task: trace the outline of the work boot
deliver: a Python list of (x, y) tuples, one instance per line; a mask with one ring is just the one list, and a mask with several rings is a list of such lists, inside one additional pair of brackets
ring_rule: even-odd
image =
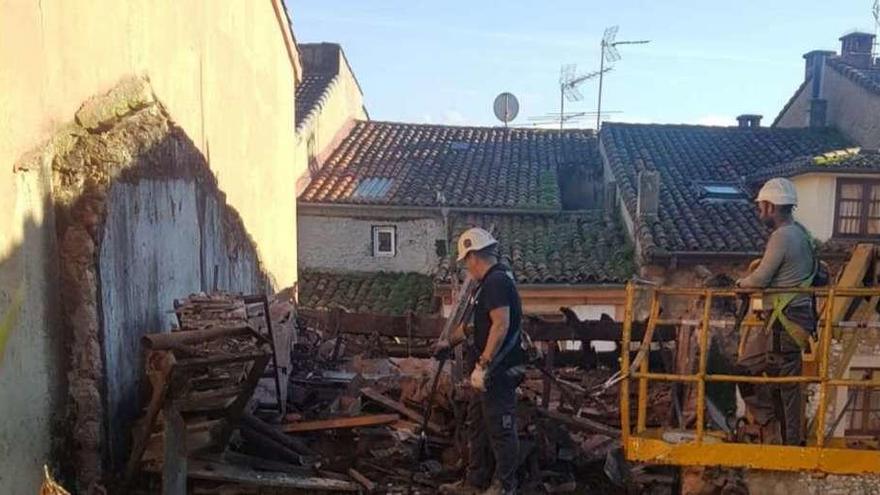
[(481, 489), (471, 484), (466, 480), (460, 480), (460, 481), (440, 485), (438, 493), (460, 495), (478, 495), (481, 493)]
[(501, 482), (497, 480), (494, 480), (489, 488), (481, 493), (480, 495), (516, 495), (516, 489), (510, 490), (505, 490), (502, 486)]

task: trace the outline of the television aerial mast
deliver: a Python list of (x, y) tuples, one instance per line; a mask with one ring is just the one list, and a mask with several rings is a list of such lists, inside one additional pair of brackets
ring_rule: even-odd
[(598, 133), (601, 123), (602, 115), (601, 110), (603, 82), (603, 75), (605, 71), (605, 63), (606, 58), (610, 64), (620, 60), (621, 56), (616, 47), (619, 45), (638, 44), (647, 44), (651, 40), (639, 40), (615, 41), (619, 26), (615, 25), (610, 27), (605, 30), (601, 43), (601, 49), (599, 77), (599, 86), (598, 91), (596, 132)]
[[(576, 75), (576, 64), (566, 64), (561, 67), (560, 72), (559, 84), (560, 88), (560, 103), (559, 120), (560, 130), (562, 130), (566, 120), (571, 120), (571, 118), (567, 118), (564, 111), (565, 101), (574, 102), (582, 100), (583, 96), (578, 89), (578, 85), (596, 77), (601, 75), (603, 71), (606, 72), (612, 70), (612, 67), (580, 75)], [(585, 115), (582, 112), (579, 116)]]

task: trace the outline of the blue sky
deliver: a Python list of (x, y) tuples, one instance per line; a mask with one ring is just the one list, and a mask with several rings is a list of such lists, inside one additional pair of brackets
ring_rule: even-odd
[[(558, 77), (561, 64), (577, 63), (579, 73), (599, 69), (599, 42), (606, 26), (620, 25), (617, 40), (650, 39), (651, 44), (618, 47), (623, 57), (605, 79), (603, 110), (618, 111), (606, 119), (628, 122), (688, 123), (732, 125), (737, 114), (760, 113), (768, 125), (803, 79), (803, 53), (817, 48), (839, 50), (838, 36), (855, 29), (873, 31), (872, 0), (741, 0), (737, 1), (633, 0), (486, 1), (352, 0), (287, 0), (298, 42), (333, 41), (342, 45), (364, 92), (367, 109), (372, 119), (471, 125), (497, 125), (492, 112), (492, 101), (499, 92), (510, 91), (520, 99), (520, 114), (514, 124), (529, 125), (527, 118), (559, 109)], [(597, 83), (590, 80), (581, 87), (583, 101), (566, 105), (566, 110), (595, 112)], [(576, 126), (593, 127), (593, 117)]]

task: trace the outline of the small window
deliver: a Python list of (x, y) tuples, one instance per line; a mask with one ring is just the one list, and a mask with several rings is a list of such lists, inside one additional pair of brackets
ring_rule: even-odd
[(373, 256), (378, 257), (392, 257), (396, 255), (396, 227), (392, 226), (374, 226), (372, 229), (372, 234)]
[(838, 179), (835, 204), (834, 235), (841, 237), (873, 237), (880, 236), (880, 180), (854, 179)]
[[(875, 435), (880, 434), (880, 389), (869, 387), (849, 388), (849, 395), (848, 399), (849, 421), (845, 435)], [(850, 369), (850, 379), (869, 380), (880, 378), (880, 368), (854, 368)]]
[(745, 201), (749, 199), (743, 190), (739, 185), (731, 183), (701, 183), (699, 186), (702, 198), (710, 200), (721, 201)]

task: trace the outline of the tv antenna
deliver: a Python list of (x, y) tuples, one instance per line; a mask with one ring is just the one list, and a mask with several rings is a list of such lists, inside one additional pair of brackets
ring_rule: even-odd
[(507, 92), (503, 92), (496, 97), (493, 104), (493, 110), (496, 117), (504, 123), (505, 128), (507, 127), (509, 122), (517, 117), (519, 109), (519, 104), (517, 98), (511, 93)]
[(619, 45), (640, 44), (647, 44), (651, 40), (638, 40), (616, 41), (616, 37), (619, 27), (616, 25), (605, 29), (603, 37), (601, 41), (601, 52), (599, 76), (599, 86), (598, 91), (596, 132), (598, 133), (601, 123), (601, 119), (602, 115), (601, 110), (603, 82), (603, 75), (605, 71), (605, 64), (606, 58), (611, 64), (618, 61), (622, 58), (616, 47)]
[[(573, 120), (586, 114), (581, 112), (577, 115), (571, 115), (567, 118), (564, 109), (566, 99), (570, 102), (582, 101), (583, 97), (578, 88), (579, 85), (602, 74), (602, 70), (580, 75), (576, 74), (576, 64), (566, 64), (561, 66), (559, 79), (560, 95), (559, 126), (562, 131), (565, 122), (569, 120)], [(603, 70), (606, 72), (613, 68), (610, 67)]]

